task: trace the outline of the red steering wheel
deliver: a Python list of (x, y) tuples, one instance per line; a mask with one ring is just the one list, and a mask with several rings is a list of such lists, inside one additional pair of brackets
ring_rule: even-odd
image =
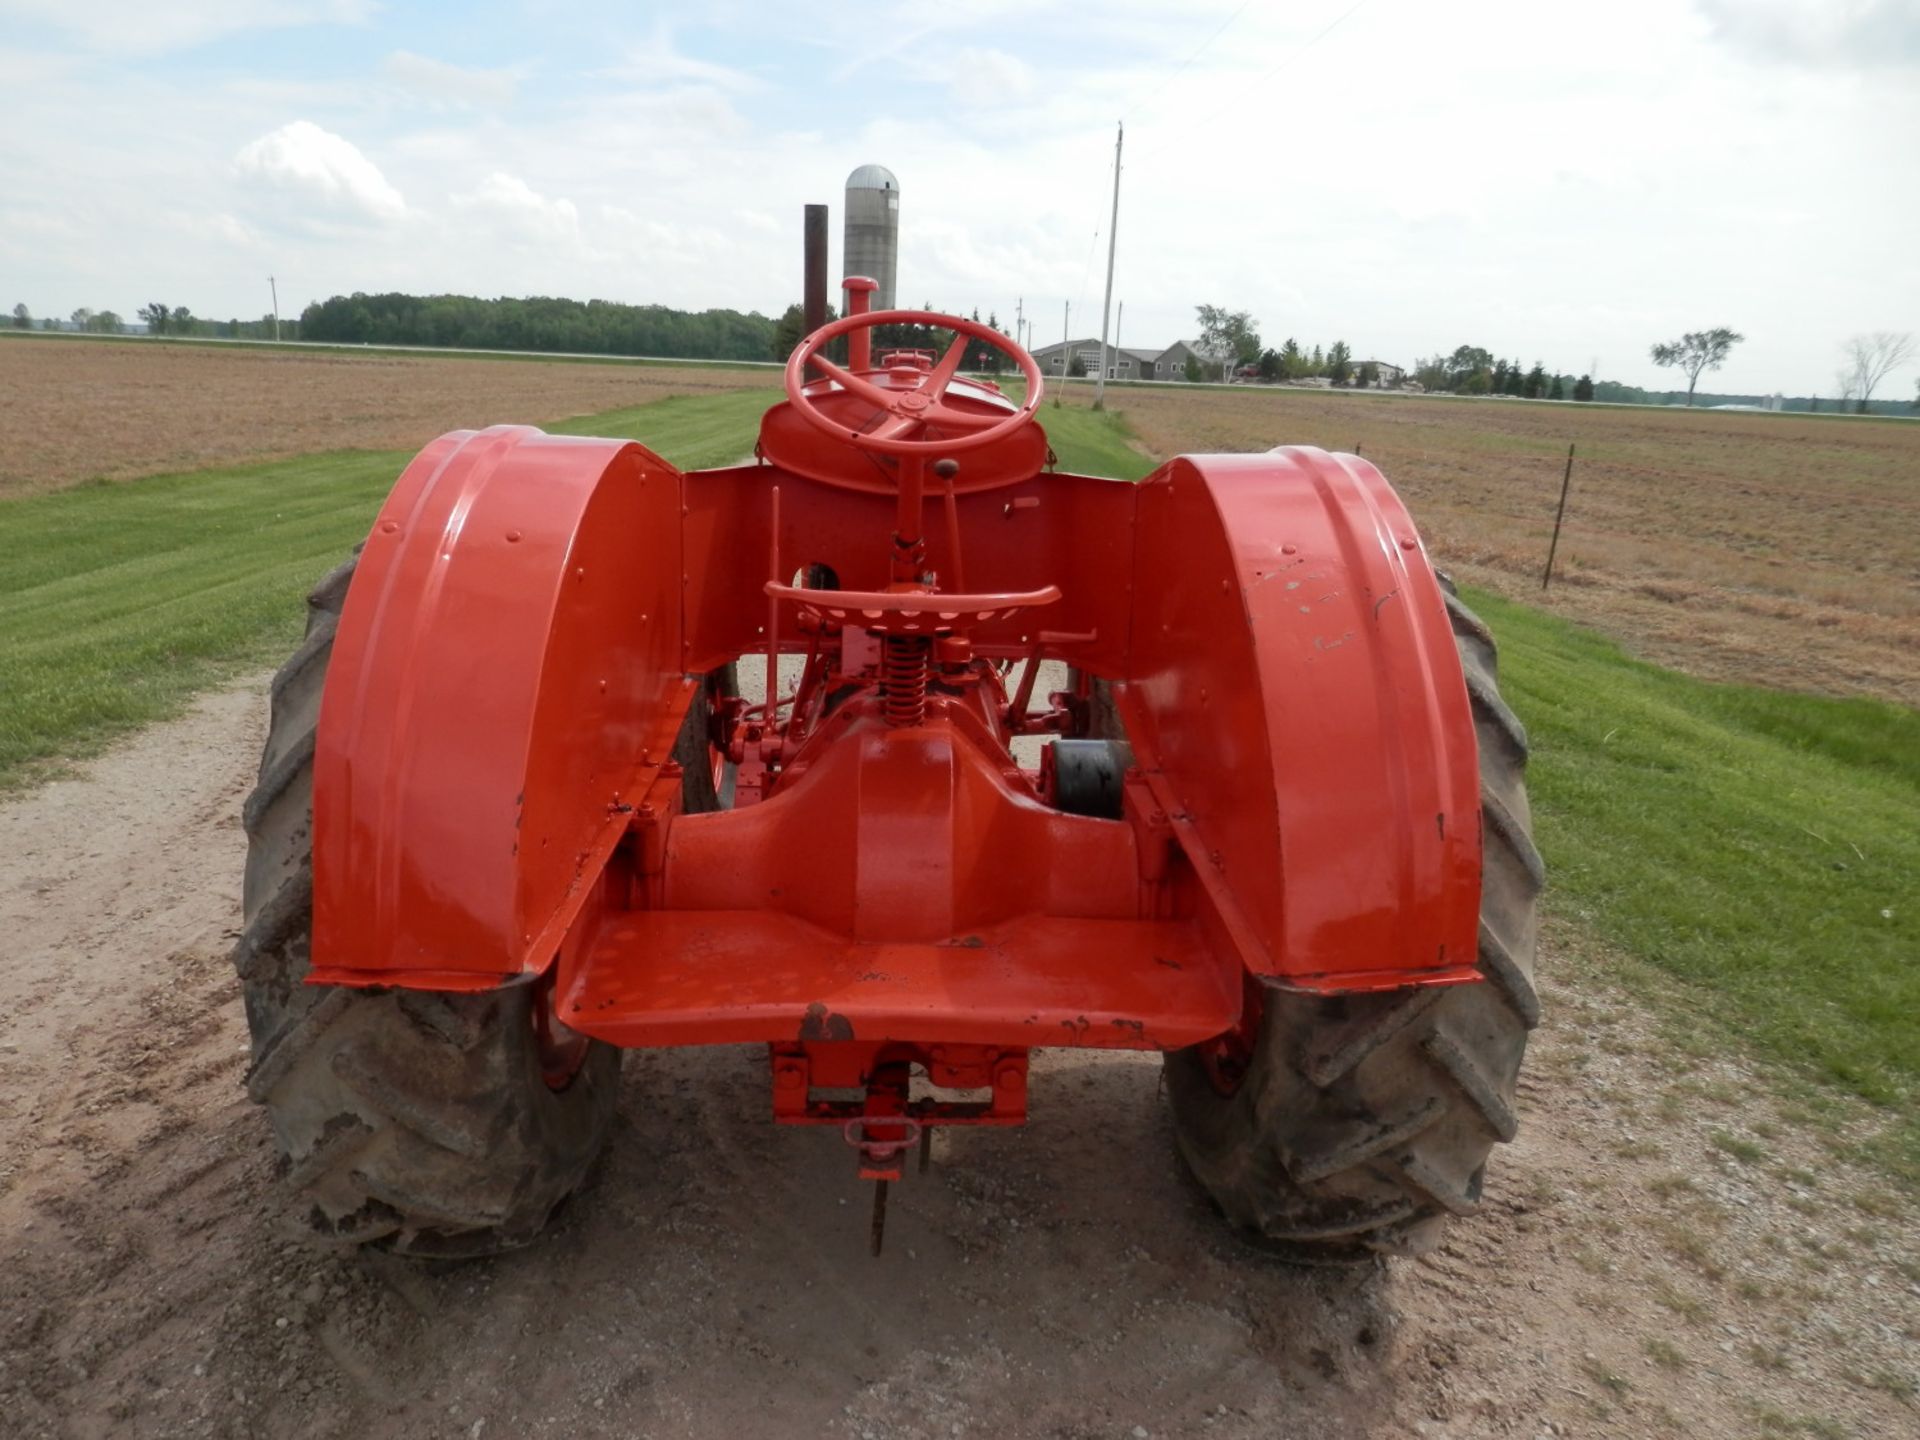
[[(956, 316), (917, 310), (890, 310), (851, 314), (808, 335), (791, 355), (785, 370), (785, 391), (794, 409), (819, 430), (866, 450), (902, 457), (943, 455), (979, 448), (1011, 434), (1032, 418), (1043, 396), (1044, 382), (1038, 365), (1024, 349), (983, 323)], [(947, 351), (915, 388), (890, 389), (826, 360), (818, 352), (837, 337), (877, 326), (907, 324), (937, 327), (958, 332)], [(1027, 397), (1018, 412), (998, 418), (952, 407), (943, 399), (962, 362), (969, 339), (984, 341), (1014, 360), (1027, 380)], [(874, 406), (876, 413), (861, 426), (853, 426), (821, 409), (805, 389), (808, 364), (842, 389)]]

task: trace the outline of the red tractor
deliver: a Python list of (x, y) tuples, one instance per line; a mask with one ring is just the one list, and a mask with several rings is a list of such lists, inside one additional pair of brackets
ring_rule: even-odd
[[(1030, 1053), (1052, 1045), (1161, 1052), (1180, 1153), (1228, 1218), (1270, 1248), (1306, 1260), (1416, 1253), (1479, 1203), (1490, 1148), (1513, 1137), (1515, 1077), (1538, 1009), (1531, 978), (1541, 863), (1529, 836), (1524, 731), (1496, 692), (1493, 640), (1433, 569), (1403, 506), (1371, 463), (1310, 449), (1177, 458), (1138, 484), (1056, 471), (1037, 413), (1044, 382), (1032, 358), (983, 325), (950, 315), (864, 309), (871, 282), (851, 281), (849, 313), (799, 345), (750, 463), (684, 474), (640, 445), (506, 426), (443, 435), (407, 466), (359, 552), (312, 593), (306, 641), (272, 682), (272, 728), (245, 821), (251, 840), (238, 962), (253, 1042), (250, 1092), (270, 1113), (295, 1214), (321, 1236), (418, 1255), (471, 1256), (527, 1242), (587, 1173), (611, 1125), (622, 1048), (764, 1043), (775, 1120), (839, 1129), (876, 1189), (875, 1245), (888, 1181), (938, 1125), (1018, 1125), (1028, 1112)], [(957, 373), (970, 339), (1006, 350), (1026, 379), (1023, 404)], [(905, 323), (954, 332), (946, 352), (870, 358), (872, 328)], [(1019, 736), (1045, 741), (1037, 768), (1015, 759)], [(1069, 678), (1036, 702), (1041, 664)], [(758, 700), (739, 693), (741, 670), (765, 676)]]

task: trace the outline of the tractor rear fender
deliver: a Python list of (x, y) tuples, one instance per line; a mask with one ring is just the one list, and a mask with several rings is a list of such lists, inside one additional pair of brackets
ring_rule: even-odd
[(1405, 508), (1374, 466), (1359, 458), (1293, 446), (1262, 454), (1176, 458), (1138, 487), (1131, 648), (1118, 699), (1130, 739), (1157, 801), (1170, 814), (1214, 908), (1249, 968), (1302, 989), (1338, 993), (1475, 979), (1481, 850), (1477, 755), (1468, 695), (1437, 579)]
[(314, 982), (478, 990), (545, 967), (627, 821), (626, 813), (667, 759), (693, 690), (681, 671), (681, 474), (636, 443), (545, 435), (531, 428), (503, 426), (443, 435), (407, 466), (372, 527), (339, 623), (314, 753)]

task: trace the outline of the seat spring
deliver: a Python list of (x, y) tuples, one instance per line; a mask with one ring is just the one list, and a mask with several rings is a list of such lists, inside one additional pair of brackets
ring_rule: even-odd
[(893, 728), (905, 728), (919, 725), (924, 721), (930, 665), (931, 637), (922, 635), (888, 635), (885, 640), (880, 677), (884, 714), (888, 725)]

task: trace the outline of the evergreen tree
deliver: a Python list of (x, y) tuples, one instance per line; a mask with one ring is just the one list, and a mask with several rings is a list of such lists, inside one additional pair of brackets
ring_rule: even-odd
[(1492, 393), (1505, 393), (1508, 377), (1508, 369), (1507, 362), (1503, 359), (1496, 363), (1491, 382)]
[(1590, 376), (1583, 374), (1575, 384), (1572, 397), (1578, 402), (1591, 402), (1594, 398), (1594, 384)]
[(1320, 346), (1316, 345), (1309, 360), (1307, 374), (1314, 376), (1325, 375), (1326, 362)]
[(1555, 373), (1552, 379), (1547, 398), (1557, 401), (1565, 400), (1565, 390), (1562, 377)]
[(1525, 374), (1522, 384), (1522, 394), (1525, 398), (1536, 399), (1544, 397), (1548, 384), (1548, 379), (1542, 362), (1536, 361), (1535, 365)]
[(1524, 394), (1525, 373), (1519, 362), (1516, 360), (1509, 363), (1504, 393), (1510, 396), (1518, 397)]
[(1326, 372), (1335, 385), (1344, 385), (1348, 382), (1351, 372), (1349, 347), (1344, 341), (1336, 341), (1327, 353)]
[(1295, 379), (1304, 372), (1305, 359), (1296, 341), (1290, 336), (1279, 351), (1283, 379)]

